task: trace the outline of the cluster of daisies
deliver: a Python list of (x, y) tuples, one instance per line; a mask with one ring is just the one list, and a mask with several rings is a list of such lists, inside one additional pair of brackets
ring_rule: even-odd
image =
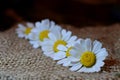
[(47, 56), (48, 57), (53, 58), (51, 59), (56, 60), (57, 64), (60, 64), (64, 66), (69, 67), (69, 68), (71, 71), (84, 72), (90, 73), (91, 72), (99, 72), (104, 64), (104, 60), (108, 54), (108, 53), (105, 48), (102, 48), (102, 43), (96, 40), (92, 42), (93, 41), (89, 38), (83, 39), (78, 37), (74, 35), (72, 35), (72, 32), (61, 28), (62, 27), (58, 25), (53, 21), (48, 20), (50, 19), (45, 19), (40, 22), (36, 22), (35, 24), (29, 22), (24, 25), (22, 24), (18, 24), (18, 28), (16, 30), (18, 37), (27, 39), (29, 42), (33, 47), (34, 48), (41, 48), (43, 52), (43, 54)]

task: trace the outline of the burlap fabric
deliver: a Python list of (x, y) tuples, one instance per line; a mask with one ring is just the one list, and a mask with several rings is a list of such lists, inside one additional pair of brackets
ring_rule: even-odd
[(108, 27), (103, 26), (91, 27), (78, 28), (67, 25), (64, 26), (64, 24), (62, 27), (73, 32), (74, 35), (76, 35), (81, 38), (90, 38), (93, 40), (97, 39), (98, 40), (102, 42), (104, 47), (108, 49), (109, 55), (105, 61), (105, 65), (100, 72), (96, 73), (85, 73), (71, 72), (68, 67), (64, 67), (60, 65), (57, 65), (56, 62), (42, 54), (42, 52), (40, 48), (38, 49), (33, 49), (32, 47), (27, 40), (19, 38), (17, 36), (15, 32), (16, 27), (13, 27), (13, 28), (9, 30), (4, 32), (0, 32), (0, 80), (119, 80), (120, 78), (120, 25), (116, 24), (117, 25), (107, 26)]

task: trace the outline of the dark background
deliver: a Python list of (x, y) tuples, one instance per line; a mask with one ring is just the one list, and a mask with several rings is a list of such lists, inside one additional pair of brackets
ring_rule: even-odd
[(29, 21), (33, 22), (42, 20), (43, 19), (48, 18), (55, 21), (58, 24), (68, 24), (73, 25), (77, 27), (91, 26), (98, 25), (110, 25), (115, 23), (119, 23), (120, 21), (120, 7), (119, 0), (0, 0), (0, 31), (3, 31), (8, 29), (13, 25), (18, 22), (25, 21)]

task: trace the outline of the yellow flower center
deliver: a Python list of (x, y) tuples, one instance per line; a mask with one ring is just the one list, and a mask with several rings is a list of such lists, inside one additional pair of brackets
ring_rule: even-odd
[(72, 48), (71, 46), (69, 49), (68, 47), (68, 50), (66, 52), (66, 57), (67, 57), (71, 56), (70, 51)]
[(23, 32), (27, 35), (31, 32), (32, 28), (25, 28), (27, 29)]
[(60, 50), (57, 49), (58, 45), (64, 45), (64, 46), (68, 44), (64, 41), (62, 40), (58, 40), (54, 43), (53, 48), (54, 52), (58, 52)]
[(81, 62), (83, 66), (87, 67), (91, 67), (95, 64), (96, 60), (96, 57), (94, 53), (89, 51), (87, 51), (83, 53), (80, 58), (80, 62)]
[(39, 38), (42, 42), (45, 38), (48, 38), (48, 35), (50, 31), (48, 30), (43, 30), (41, 33), (40, 31)]

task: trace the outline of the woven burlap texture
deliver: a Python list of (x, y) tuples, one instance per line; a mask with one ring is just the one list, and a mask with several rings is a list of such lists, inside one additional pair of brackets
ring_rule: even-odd
[(105, 61), (105, 65), (100, 72), (96, 73), (85, 73), (71, 72), (68, 67), (64, 67), (61, 65), (57, 65), (55, 61), (50, 58), (46, 57), (42, 52), (40, 48), (36, 49), (35, 49), (29, 44), (28, 40), (23, 39), (19, 38), (18, 37), (15, 31), (16, 27), (16, 26), (4, 32), (0, 32), (0, 80), (105, 80), (120, 79), (120, 63), (119, 65), (120, 57), (120, 25), (116, 24), (108, 27), (103, 26), (93, 27), (87, 27), (79, 28), (67, 25), (62, 25), (62, 27), (73, 32), (74, 35), (76, 35), (81, 38), (90, 38), (93, 40), (98, 39), (96, 40), (100, 40), (103, 44), (104, 47), (106, 47), (109, 53), (109, 55)]

